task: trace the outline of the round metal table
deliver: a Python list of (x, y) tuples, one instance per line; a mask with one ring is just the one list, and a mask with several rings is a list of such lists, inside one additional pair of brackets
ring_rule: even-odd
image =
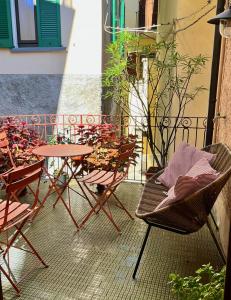
[[(45, 196), (37, 210), (34, 216), (35, 217), (38, 213), (41, 208), (42, 207), (53, 190), (54, 188), (58, 195), (56, 200), (53, 206), (55, 207), (56, 203), (60, 200), (62, 201), (77, 229), (79, 229), (79, 226), (74, 217), (71, 211), (70, 200), (70, 195), (69, 198), (69, 207), (66, 203), (62, 195), (67, 188), (69, 188), (69, 184), (72, 179), (76, 177), (75, 172), (78, 166), (75, 166), (74, 171), (71, 164), (68, 160), (73, 157), (79, 157), (83, 158), (93, 152), (93, 148), (85, 145), (65, 144), (58, 144), (56, 145), (44, 145), (37, 148), (32, 151), (33, 155), (44, 157), (51, 157), (62, 158), (63, 162), (56, 177), (53, 178), (51, 174), (49, 174), (48, 168), (44, 165), (44, 171), (48, 177), (51, 183), (47, 192)], [(65, 167), (69, 170), (70, 175), (68, 180), (63, 186), (61, 190), (57, 187), (58, 178), (62, 173)], [(81, 160), (78, 161), (81, 163)]]
[(63, 158), (68, 157), (66, 158), (77, 156), (84, 156), (89, 154), (93, 152), (93, 148), (89, 146), (84, 145), (66, 144), (58, 144), (56, 145), (44, 145), (37, 148), (32, 151), (35, 155), (39, 156), (48, 157), (61, 157)]

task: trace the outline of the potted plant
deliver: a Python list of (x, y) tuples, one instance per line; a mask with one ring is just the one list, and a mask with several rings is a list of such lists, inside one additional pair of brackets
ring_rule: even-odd
[[(30, 164), (37, 160), (37, 158), (32, 152), (33, 149), (39, 146), (46, 144), (46, 142), (41, 139), (38, 134), (34, 129), (27, 125), (27, 123), (23, 121), (19, 121), (19, 120), (13, 117), (8, 117), (0, 119), (0, 124), (1, 130), (6, 132), (9, 143), (9, 147), (14, 161), (17, 166), (25, 164)], [(0, 153), (0, 171), (1, 173), (5, 171), (10, 168), (9, 157), (4, 153)]]
[[(185, 110), (187, 105), (196, 98), (197, 94), (204, 90), (204, 86), (193, 87), (191, 84), (192, 79), (203, 70), (208, 59), (202, 55), (192, 57), (179, 53), (174, 42), (164, 41), (156, 42), (156, 39), (149, 38), (148, 43), (144, 36), (124, 32), (119, 34), (116, 41), (109, 44), (107, 51), (110, 57), (104, 76), (105, 98), (115, 102), (120, 113), (128, 119), (133, 119), (137, 129), (141, 131), (143, 140), (146, 140), (154, 161), (154, 165), (158, 170), (164, 168), (167, 162), (169, 151), (171, 146), (176, 139), (178, 128), (182, 127), (182, 120), (185, 115)], [(149, 92), (145, 94), (141, 92), (141, 88), (145, 83)], [(133, 95), (136, 99), (136, 104), (129, 101), (129, 95)], [(142, 62), (146, 61), (145, 74), (143, 77)]]
[(178, 274), (170, 274), (170, 280), (169, 284), (171, 285), (171, 290), (174, 295), (180, 300), (223, 300), (224, 295), (225, 275), (226, 270), (224, 266), (219, 272), (214, 270), (214, 268), (209, 264), (204, 265), (195, 272), (195, 276), (182, 277)]
[(59, 174), (60, 169), (59, 171), (59, 169), (55, 169), (53, 175), (56, 180), (57, 180), (56, 183), (57, 181), (57, 186), (61, 187), (65, 185), (67, 183), (68, 179), (68, 173), (64, 171), (63, 170), (61, 174)]

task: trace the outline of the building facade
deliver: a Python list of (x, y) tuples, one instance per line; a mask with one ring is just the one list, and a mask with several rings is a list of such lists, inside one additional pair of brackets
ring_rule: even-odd
[(102, 101), (102, 74), (104, 66), (103, 50), (108, 38), (103, 29), (107, 0), (25, 0), (21, 1), (15, 0), (0, 0), (0, 7), (0, 115), (21, 114), (55, 113), (64, 114), (100, 114)]

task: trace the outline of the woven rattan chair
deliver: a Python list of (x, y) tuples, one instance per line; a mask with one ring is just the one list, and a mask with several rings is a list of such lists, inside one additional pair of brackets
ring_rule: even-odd
[(215, 202), (220, 192), (228, 180), (231, 174), (231, 151), (226, 145), (219, 143), (221, 144), (214, 144), (202, 149), (216, 155), (215, 161), (210, 165), (220, 173), (219, 177), (209, 185), (185, 198), (170, 205), (156, 211), (155, 210), (156, 206), (167, 196), (163, 193), (168, 190), (165, 186), (157, 183), (156, 179), (163, 171), (160, 172), (155, 175), (146, 183), (139, 203), (136, 212), (137, 217), (144, 220), (148, 225), (147, 231), (145, 236), (133, 274), (133, 280), (135, 278), (144, 249), (152, 226), (181, 234), (189, 234), (198, 231), (204, 224), (208, 225), (220, 254), (222, 254), (219, 244), (215, 238), (208, 221), (208, 217)]

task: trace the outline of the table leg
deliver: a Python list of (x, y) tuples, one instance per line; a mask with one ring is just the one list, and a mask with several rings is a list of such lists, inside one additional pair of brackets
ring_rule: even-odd
[[(57, 183), (56, 185), (57, 180), (53, 180), (46, 167), (44, 167), (44, 170), (48, 177), (50, 182), (51, 182), (51, 185), (48, 190), (44, 198), (41, 203), (41, 204), (36, 211), (33, 217), (33, 219), (34, 219), (40, 210), (42, 206), (43, 206), (47, 199), (50, 195), (53, 187), (58, 195), (58, 199), (62, 199), (61, 200), (69, 214), (73, 222), (77, 228), (78, 230), (79, 228), (79, 226), (72, 214), (71, 211), (65, 202), (65, 201), (62, 196), (62, 195), (69, 183), (71, 179), (71, 177), (68, 181), (64, 186), (61, 192), (59, 190), (57, 187)], [(64, 168), (67, 164), (67, 160), (65, 157), (64, 162), (57, 176), (58, 179), (59, 174), (60, 175)], [(57, 200), (56, 201), (57, 203)]]
[(0, 271), (0, 300), (3, 300), (3, 295), (2, 286), (1, 273)]
[[(115, 222), (110, 212), (108, 213), (104, 206), (107, 202), (112, 194), (113, 194), (113, 190), (109, 189), (111, 188), (105, 189), (105, 191), (97, 198), (95, 195), (91, 190), (87, 188), (86, 184), (84, 182), (84, 185), (91, 194), (94, 199), (96, 202), (96, 203), (89, 212), (85, 215), (80, 224), (80, 228), (82, 228), (84, 225), (89, 219), (93, 213), (93, 212), (99, 212), (102, 208), (102, 210), (114, 226), (119, 233), (120, 233), (120, 229), (118, 225)], [(98, 209), (98, 211), (96, 210)], [(99, 207), (99, 210), (98, 208)]]
[[(71, 175), (68, 181), (67, 185), (69, 185), (69, 183), (73, 178), (75, 179), (83, 194), (83, 195), (76, 191), (77, 190), (72, 189), (73, 191), (83, 198), (87, 200), (91, 208), (93, 208), (93, 205), (89, 199), (89, 198), (81, 185), (78, 180), (75, 173), (76, 173), (76, 171), (78, 167), (77, 165), (73, 172), (72, 168), (68, 162), (69, 161), (66, 161), (66, 165), (67, 165), (71, 172)], [(60, 198), (59, 196), (58, 196), (54, 204), (53, 203), (53, 207), (55, 207)], [(60, 194), (62, 194), (63, 193), (65, 189), (63, 188)]]

